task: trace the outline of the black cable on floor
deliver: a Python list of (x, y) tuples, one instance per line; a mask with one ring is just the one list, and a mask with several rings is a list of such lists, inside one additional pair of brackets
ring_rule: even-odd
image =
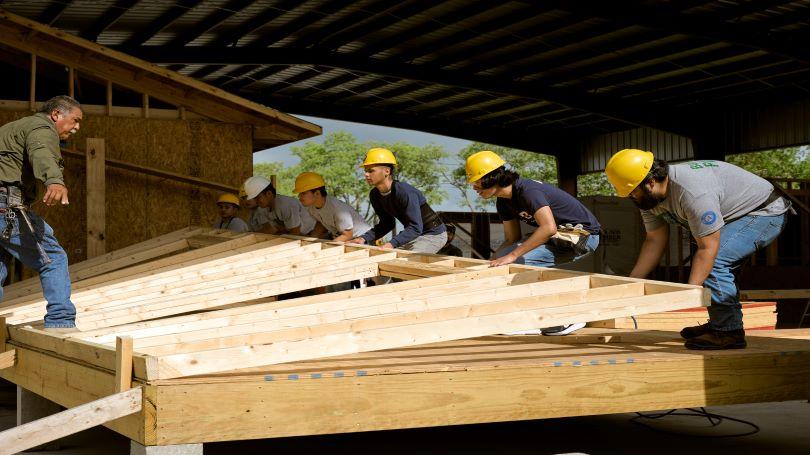
[[(678, 412), (677, 408), (665, 412), (648, 414), (636, 412), (636, 416), (630, 419), (631, 422), (649, 429), (659, 432), (672, 435), (705, 438), (723, 438), (749, 436), (760, 432), (760, 427), (753, 422), (708, 412), (704, 407), (698, 409), (690, 408), (685, 409), (686, 412)], [(712, 427), (716, 427), (724, 420), (740, 423), (751, 427), (750, 431), (738, 434), (720, 435), (708, 435), (690, 434), (660, 429), (643, 422), (644, 419), (652, 420), (664, 418), (668, 416), (679, 416), (702, 417), (707, 419)]]

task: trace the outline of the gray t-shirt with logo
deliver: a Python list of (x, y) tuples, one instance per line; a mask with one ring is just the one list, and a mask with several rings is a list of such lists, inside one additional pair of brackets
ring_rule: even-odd
[(315, 207), (314, 205), (307, 207), (308, 213), (317, 221), (334, 237), (341, 235), (346, 230), (352, 230), (352, 235), (356, 237), (360, 236), (372, 228), (363, 217), (352, 207), (346, 203), (331, 196), (326, 196), (324, 206), (320, 209)]
[(653, 209), (641, 212), (646, 231), (656, 230), (668, 222), (678, 223), (689, 229), (694, 237), (703, 237), (711, 234), (722, 228), (726, 223), (746, 215), (771, 216), (782, 214), (788, 210), (789, 206), (781, 197), (761, 209), (760, 206), (767, 201), (773, 190), (773, 184), (758, 176), (727, 162), (706, 160), (669, 165), (668, 197)]

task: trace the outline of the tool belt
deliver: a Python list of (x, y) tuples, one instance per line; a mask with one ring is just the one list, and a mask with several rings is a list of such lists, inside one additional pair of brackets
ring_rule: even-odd
[(440, 218), (432, 209), (426, 201), (420, 207), (423, 229), (422, 227), (423, 232), (433, 229), (443, 224)]
[(773, 189), (766, 200), (754, 209), (751, 212), (755, 212), (763, 209), (783, 196), (777, 192), (777, 189)]
[(588, 252), (587, 244), (590, 232), (582, 229), (580, 225), (574, 226), (567, 225), (565, 226), (559, 226), (556, 233), (546, 242), (560, 249), (570, 249), (579, 254), (584, 254)]
[(8, 210), (12, 208), (24, 206), (23, 199), (22, 189), (18, 185), (0, 182), (0, 213), (4, 213)]

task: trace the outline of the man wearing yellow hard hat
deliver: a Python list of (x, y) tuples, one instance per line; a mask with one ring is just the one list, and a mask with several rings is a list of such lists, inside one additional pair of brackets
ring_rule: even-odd
[(428, 204), (426, 199), (421, 192), (409, 184), (395, 180), (393, 175), (397, 162), (392, 152), (383, 148), (372, 148), (368, 152), (362, 165), (367, 183), (373, 187), (370, 193), (370, 201), (379, 221), (372, 229), (352, 240), (353, 243), (373, 244), (375, 240), (383, 237), (394, 229), (397, 219), (403, 226), (403, 230), (382, 246), (384, 248), (398, 248), (425, 253), (436, 253), (445, 245), (447, 237), (445, 225)]
[(321, 175), (314, 172), (303, 172), (296, 178), (294, 191), (298, 196), (299, 200), (309, 213), (328, 233), (330, 238), (335, 241), (345, 242), (355, 237), (365, 234), (371, 227), (361, 215), (352, 207), (346, 203), (328, 194), (326, 188), (326, 183)]
[(672, 164), (654, 158), (651, 152), (634, 149), (624, 149), (612, 156), (605, 169), (608, 179), (620, 197), (629, 197), (640, 210), (647, 234), (630, 277), (645, 278), (659, 263), (669, 240), (669, 224), (680, 224), (690, 231), (698, 246), (692, 258), (689, 284), (700, 285), (710, 289), (712, 297), (708, 323), (683, 329), (680, 334), (686, 341), (685, 346), (690, 349), (737, 349), (747, 347), (735, 272), (749, 256), (772, 242), (784, 228), (790, 203), (781, 197), (768, 181), (729, 163), (711, 160)]
[[(505, 240), (495, 252), (491, 267), (515, 263), (546, 267), (552, 267), (579, 260), (592, 253), (599, 245), (600, 224), (589, 210), (574, 197), (554, 186), (523, 178), (516, 172), (506, 168), (506, 162), (493, 151), (480, 151), (467, 158), (465, 168), (468, 181), (479, 196), (486, 199), (496, 198), (496, 209), (503, 224)], [(580, 323), (544, 329), (542, 333), (546, 335), (564, 335), (585, 326)], [(576, 233), (577, 242), (572, 242), (558, 234), (559, 226), (570, 226), (572, 228), (564, 228)], [(521, 221), (536, 230), (524, 237), (521, 230)]]
[(237, 216), (240, 205), (239, 197), (231, 193), (224, 193), (218, 199), (217, 204), (219, 212), (219, 216), (212, 226), (217, 229), (225, 229), (237, 232), (248, 232), (249, 228), (246, 222)]

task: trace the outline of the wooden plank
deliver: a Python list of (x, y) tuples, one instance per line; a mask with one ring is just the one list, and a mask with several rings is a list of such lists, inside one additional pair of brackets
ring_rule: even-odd
[(142, 388), (136, 388), (107, 397), (28, 423), (0, 432), (0, 454), (4, 455), (17, 453), (25, 450), (105, 423), (115, 419), (136, 413), (141, 410), (142, 396)]
[[(373, 374), (361, 358), (338, 365), (332, 372), (303, 364), (292, 365), (277, 374), (265, 373), (220, 382), (210, 377), (183, 384), (160, 386), (157, 399), (161, 407), (161, 417), (157, 423), (156, 441), (161, 444), (174, 444), (341, 433), (550, 418), (799, 399), (806, 399), (810, 390), (805, 379), (810, 373), (810, 356), (760, 351), (753, 347), (728, 356), (691, 352), (668, 346), (657, 362), (640, 360), (648, 354), (631, 345), (622, 350), (617, 346), (594, 355), (578, 355), (566, 358), (564, 351), (549, 351), (545, 344), (532, 353), (531, 345), (521, 344), (513, 355), (520, 363), (508, 364), (509, 354), (493, 357), (483, 356), (468, 364), (456, 364), (446, 355), (431, 360), (436, 345), (424, 350), (409, 350), (416, 359), (437, 365), (436, 369), (422, 374), (385, 374), (409, 358), (385, 352), (380, 374)], [(507, 352), (508, 341), (490, 347), (495, 351)], [(472, 345), (475, 352), (485, 350)]]
[[(346, 320), (356, 320), (373, 316), (398, 314), (429, 309), (437, 309), (509, 299), (554, 294), (567, 291), (588, 289), (588, 277), (575, 278), (515, 286), (503, 286), (500, 280), (494, 279), (489, 287), (477, 280), (467, 293), (463, 289), (443, 287), (431, 293), (430, 297), (423, 295), (399, 301), (380, 298), (356, 299), (347, 302), (339, 300), (280, 308), (261, 313), (253, 312), (241, 318), (231, 316), (216, 325), (203, 328), (195, 324), (190, 324), (182, 330), (170, 330), (163, 334), (149, 337), (138, 336), (135, 343), (139, 350), (157, 356), (166, 353), (177, 353), (196, 350), (220, 349), (256, 342), (250, 335), (285, 329), (307, 327)], [(631, 285), (636, 286), (640, 296), (642, 288), (638, 285)], [(160, 345), (161, 350), (149, 349)]]
[(73, 67), (69, 65), (68, 70), (68, 96), (75, 98), (75, 71)]
[(6, 350), (6, 343), (8, 339), (8, 332), (7, 325), (5, 317), (0, 317), (0, 353), (5, 352)]
[[(219, 251), (223, 248), (235, 246), (227, 242), (220, 247), (210, 247), (198, 250), (197, 256), (203, 255), (202, 259), (197, 257), (186, 265), (182, 263), (177, 266), (169, 266), (161, 268), (156, 268), (158, 263), (149, 263), (137, 269), (131, 268), (122, 270), (114, 274), (108, 274), (104, 278), (116, 278), (110, 282), (106, 283), (100, 278), (96, 282), (101, 281), (102, 286), (84, 286), (82, 281), (75, 287), (82, 290), (73, 293), (72, 298), (77, 307), (81, 309), (92, 298), (101, 298), (105, 293), (128, 286), (132, 289), (142, 288), (145, 282), (157, 283), (162, 280), (176, 281), (183, 278), (182, 274), (178, 275), (177, 269), (188, 273), (206, 269), (213, 270), (218, 268), (206, 265), (207, 262), (220, 256), (221, 267), (236, 259), (255, 257), (263, 251), (287, 251), (296, 246), (297, 242), (284, 239), (277, 239), (265, 243), (250, 245), (234, 250), (238, 252), (242, 251), (244, 255), (236, 255), (226, 252), (210, 257), (205, 256), (206, 252)], [(40, 293), (32, 298), (23, 298), (9, 302), (1, 311), (14, 323), (23, 323), (40, 318), (44, 311), (44, 302)], [(168, 259), (160, 263), (175, 263), (176, 259)], [(134, 273), (141, 270), (146, 270), (138, 274)], [(187, 255), (182, 258), (191, 257)]]
[(14, 366), (16, 359), (16, 351), (14, 349), (4, 352), (0, 352), (0, 370)]
[(87, 248), (86, 253), (89, 259), (106, 253), (106, 227), (105, 223), (106, 217), (106, 211), (105, 168), (104, 164), (105, 156), (105, 140), (98, 138), (88, 138), (86, 144), (86, 191)]
[(197, 322), (202, 322), (223, 317), (237, 317), (244, 314), (274, 309), (283, 304), (298, 305), (329, 301), (336, 299), (347, 300), (362, 298), (385, 299), (393, 299), (400, 300), (404, 298), (404, 292), (413, 295), (425, 289), (443, 285), (458, 286), (467, 286), (472, 282), (491, 277), (507, 277), (514, 280), (515, 275), (507, 275), (507, 269), (490, 268), (485, 270), (425, 279), (420, 281), (402, 282), (390, 284), (383, 287), (369, 287), (348, 291), (304, 297), (281, 302), (255, 305), (212, 312), (154, 320), (119, 326), (90, 330), (84, 330), (81, 334), (83, 338), (98, 337), (97, 342), (105, 342), (105, 336), (119, 334), (128, 334), (134, 336), (147, 336), (164, 333), (172, 329), (166, 327), (174, 325), (183, 326)]
[(106, 82), (106, 97), (105, 95), (106, 102), (105, 107), (106, 105), (105, 114), (106, 116), (110, 116), (112, 112), (113, 100), (113, 96), (112, 81), (108, 80)]
[[(238, 188), (229, 185), (179, 173), (172, 172), (161, 169), (136, 164), (111, 158), (107, 158), (104, 162), (106, 166), (113, 168), (126, 170), (152, 176), (171, 180), (196, 186), (213, 189), (219, 191), (235, 193), (238, 192)], [(79, 151), (70, 149), (62, 149), (62, 153), (65, 157), (83, 159), (85, 158), (85, 154)]]
[(771, 300), (794, 299), (810, 299), (810, 289), (782, 289), (780, 290), (748, 290), (740, 291), (740, 298), (743, 300)]
[[(45, 398), (68, 408), (77, 406), (115, 393), (114, 375), (112, 371), (104, 370), (67, 360), (63, 358), (31, 349), (17, 347), (17, 362), (13, 368), (0, 370), (1, 377)], [(140, 413), (106, 423), (105, 426), (131, 439), (145, 445), (153, 444), (155, 422), (154, 389), (146, 385), (144, 392), (143, 409)]]
[[(366, 351), (422, 344), (444, 340), (460, 339), (526, 329), (527, 321), (534, 321), (539, 326), (553, 326), (647, 312), (664, 311), (700, 305), (705, 296), (701, 288), (671, 293), (665, 300), (649, 296), (631, 297), (643, 292), (643, 284), (637, 283), (548, 296), (543, 296), (404, 314), (398, 314), (265, 333), (253, 337), (256, 343), (270, 343), (206, 351), (162, 356), (157, 359), (157, 370), (147, 371), (147, 379), (161, 379), (208, 373), (237, 368), (287, 362)], [(610, 293), (614, 294), (611, 300), (593, 301), (608, 297)]]
[(116, 367), (115, 372), (116, 392), (122, 392), (130, 389), (132, 384), (133, 356), (133, 341), (130, 336), (116, 337)]
[(36, 84), (37, 62), (37, 55), (31, 52), (30, 59), (30, 66), (29, 89), (29, 110), (33, 112), (37, 112), (36, 97)]

